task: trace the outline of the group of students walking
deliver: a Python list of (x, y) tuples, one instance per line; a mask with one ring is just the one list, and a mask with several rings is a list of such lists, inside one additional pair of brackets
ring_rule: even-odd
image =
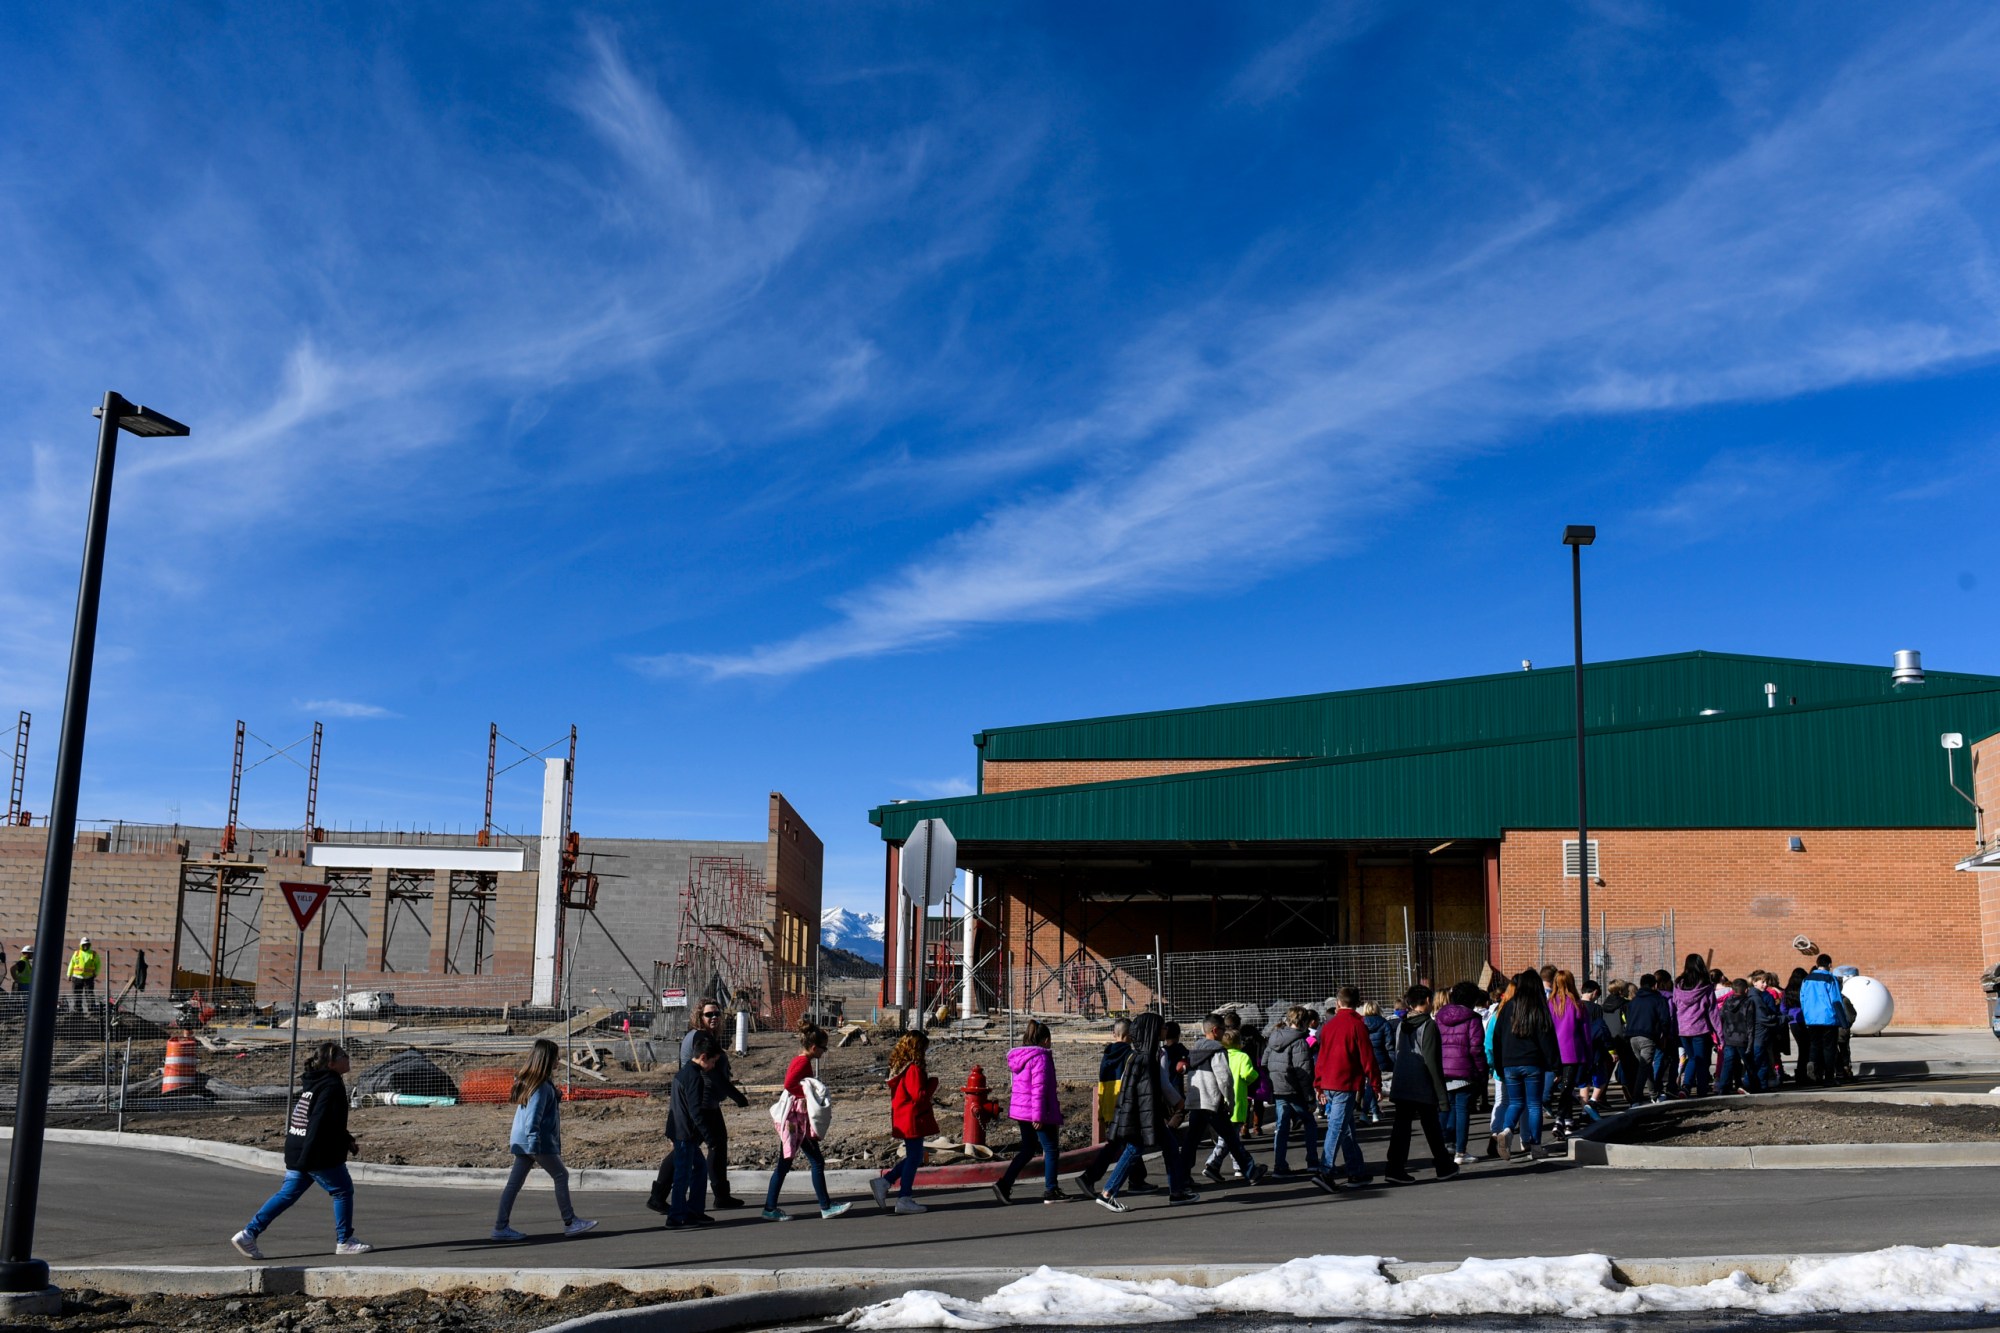
[[(1462, 980), (1440, 999), (1428, 983), (1410, 986), (1389, 1014), (1345, 986), (1328, 1015), (1294, 1005), (1266, 1035), (1228, 1011), (1207, 1015), (1189, 1044), (1180, 1025), (1152, 1012), (1117, 1021), (1100, 1061), (1097, 1115), (1109, 1132), (1068, 1193), (1059, 1184), (1063, 1112), (1048, 1026), (1032, 1020), (1009, 1057), (1008, 1115), (1019, 1129), (1020, 1145), (990, 1189), (1002, 1205), (1038, 1156), (1045, 1205), (1083, 1198), (1124, 1213), (1123, 1195), (1153, 1191), (1148, 1159), (1157, 1156), (1172, 1205), (1199, 1203), (1195, 1177), (1221, 1185), (1226, 1164), (1248, 1185), (1295, 1177), (1291, 1152), (1302, 1153), (1306, 1178), (1329, 1193), (1372, 1183), (1356, 1126), (1390, 1118), (1385, 1179), (1407, 1185), (1413, 1137), (1421, 1133), (1437, 1180), (1479, 1160), (1468, 1153), (1475, 1112), (1490, 1107), (1486, 1157), (1539, 1159), (1582, 1118), (1597, 1118), (1611, 1088), (1628, 1102), (1774, 1089), (1786, 1078), (1785, 1055), (1797, 1056), (1789, 1078), (1829, 1085), (1844, 1076), (1853, 1011), (1826, 954), (1782, 982), (1763, 969), (1733, 980), (1694, 953), (1677, 976), (1663, 971), (1601, 987), (1554, 966), (1499, 978), (1487, 989)], [(646, 1203), (675, 1228), (713, 1225), (709, 1210), (745, 1206), (730, 1190), (725, 1100), (748, 1106), (719, 1035), (720, 1007), (708, 1002), (696, 1011), (670, 1088), (667, 1153)], [(230, 1242), (244, 1256), (263, 1259), (257, 1237), (316, 1184), (333, 1199), (336, 1254), (368, 1252), (354, 1234), (345, 1050), (325, 1041), (308, 1056), (300, 1095), (287, 1115), (284, 1182)], [(564, 1236), (582, 1235), (598, 1223), (575, 1215), (562, 1159), (556, 1043), (538, 1039), (512, 1083), (511, 1165), (490, 1235), (498, 1243), (528, 1239), (511, 1225), (513, 1203), (537, 1166), (551, 1179)], [(780, 1152), (763, 1200), (764, 1220), (790, 1221), (779, 1196), (797, 1157), (805, 1157), (820, 1218), (835, 1219), (851, 1208), (830, 1198), (821, 1143), (832, 1121), (833, 1101), (817, 1070), (829, 1042), (819, 1026), (805, 1022), (771, 1114)], [(878, 1209), (923, 1214), (914, 1190), (927, 1139), (939, 1134), (926, 1032), (901, 1033), (887, 1061), (890, 1125), (901, 1156), (869, 1182)], [(1267, 1110), (1273, 1121), (1271, 1165), (1255, 1161), (1243, 1138), (1261, 1133)]]

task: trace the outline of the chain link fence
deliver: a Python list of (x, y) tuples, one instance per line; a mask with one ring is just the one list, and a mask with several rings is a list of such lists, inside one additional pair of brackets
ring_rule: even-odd
[[(668, 1075), (688, 1020), (685, 1009), (667, 1009), (630, 979), (572, 979), (555, 1005), (533, 1006), (527, 978), (486, 976), (401, 978), (370, 972), (366, 984), (309, 989), (303, 994), (296, 1026), (299, 1064), (323, 1041), (345, 1047), (354, 1066), (348, 1082), (357, 1104), (424, 1105), (505, 1101), (513, 1073), (537, 1038), (553, 1039), (561, 1050), (558, 1077), (571, 1098), (644, 1097)], [(125, 994), (112, 1004), (64, 995), (57, 1017), (49, 1103), (50, 1120), (99, 1122), (146, 1114), (193, 1114), (283, 1108), (295, 1083), (292, 1053), (294, 1026), (290, 1003), (261, 1002), (249, 989), (220, 988)], [(25, 996), (0, 996), (0, 1115), (14, 1106), (25, 1027)]]

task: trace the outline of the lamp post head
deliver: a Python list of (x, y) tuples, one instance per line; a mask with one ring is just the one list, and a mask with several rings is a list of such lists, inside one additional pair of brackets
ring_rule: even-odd
[(1594, 543), (1596, 532), (1594, 525), (1567, 525), (1564, 530), (1563, 544), (1573, 546), (1587, 546)]
[[(129, 403), (120, 396), (112, 394), (109, 399), (118, 427), (126, 432), (143, 437), (183, 437), (190, 435), (190, 428), (154, 409)], [(93, 410), (93, 415), (102, 418), (106, 409), (101, 406)]]

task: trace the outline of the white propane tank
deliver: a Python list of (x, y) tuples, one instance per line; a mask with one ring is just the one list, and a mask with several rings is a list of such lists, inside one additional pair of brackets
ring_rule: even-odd
[(1858, 975), (1844, 978), (1842, 985), (1842, 994), (1854, 1006), (1856, 1017), (1852, 1029), (1853, 1035), (1864, 1036), (1879, 1034), (1891, 1023), (1894, 1010), (1893, 997), (1885, 984), (1875, 978)]

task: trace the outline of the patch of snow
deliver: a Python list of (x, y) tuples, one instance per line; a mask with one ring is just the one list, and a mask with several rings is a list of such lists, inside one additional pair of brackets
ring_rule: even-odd
[(1986, 1312), (2000, 1310), (2000, 1248), (1950, 1245), (1933, 1248), (1899, 1246), (1860, 1255), (1794, 1259), (1770, 1285), (1756, 1282), (1740, 1271), (1702, 1285), (1620, 1284), (1608, 1257), (1594, 1254), (1497, 1260), (1472, 1258), (1449, 1271), (1394, 1283), (1383, 1272), (1384, 1259), (1372, 1256), (1311, 1256), (1204, 1289), (1168, 1280), (1137, 1282), (1088, 1278), (1044, 1266), (977, 1302), (919, 1290), (848, 1314), (842, 1322), (863, 1330), (934, 1328), (985, 1330), (1038, 1325), (1126, 1325), (1186, 1320), (1209, 1314), (1283, 1314), (1304, 1318), (1405, 1318), (1484, 1315), (1594, 1317), (1713, 1311), (1777, 1315), (1908, 1312)]

